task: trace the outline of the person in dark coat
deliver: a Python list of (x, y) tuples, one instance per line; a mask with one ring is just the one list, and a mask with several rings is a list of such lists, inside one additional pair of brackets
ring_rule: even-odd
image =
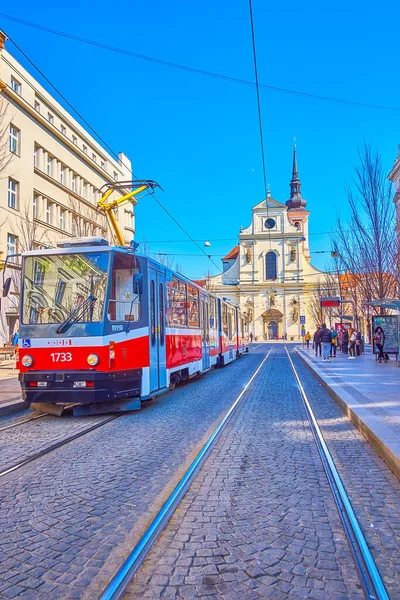
[(342, 345), (342, 352), (346, 354), (348, 353), (349, 335), (348, 330), (346, 329), (343, 334)]
[(383, 349), (385, 341), (385, 335), (383, 330), (382, 327), (378, 326), (375, 330), (374, 336), (374, 340), (375, 344), (378, 349), (379, 355), (378, 353), (379, 362), (382, 362), (382, 358), (387, 363), (387, 359), (383, 352)]
[(323, 323), (318, 333), (319, 338), (322, 346), (322, 359), (324, 362), (329, 360), (332, 342), (332, 332), (327, 327), (325, 323)]
[(318, 355), (318, 351), (319, 351), (319, 355), (321, 358), (322, 349), (321, 345), (321, 341), (319, 340), (318, 335), (320, 330), (318, 329), (317, 329), (314, 334), (313, 339), (313, 346), (315, 350), (315, 354), (316, 358)]

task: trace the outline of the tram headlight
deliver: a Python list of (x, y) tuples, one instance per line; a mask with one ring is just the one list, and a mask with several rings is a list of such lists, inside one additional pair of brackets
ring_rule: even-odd
[(99, 363), (99, 359), (98, 355), (94, 354), (90, 354), (87, 358), (87, 363), (91, 366), (95, 366)]
[(24, 355), (21, 361), (21, 362), (24, 367), (28, 367), (32, 366), (33, 362), (33, 358), (29, 355)]

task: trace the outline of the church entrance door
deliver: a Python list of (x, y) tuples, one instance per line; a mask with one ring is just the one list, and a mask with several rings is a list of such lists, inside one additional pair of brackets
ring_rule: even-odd
[(278, 326), (276, 322), (275, 321), (271, 321), (268, 325), (268, 339), (273, 340), (271, 339), (276, 339), (278, 332)]

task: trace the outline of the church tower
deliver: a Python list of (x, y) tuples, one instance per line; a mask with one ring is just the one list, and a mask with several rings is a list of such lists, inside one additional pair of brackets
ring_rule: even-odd
[(292, 177), (289, 185), (290, 187), (290, 197), (286, 202), (288, 218), (291, 223), (296, 226), (300, 233), (305, 239), (302, 243), (304, 256), (309, 261), (311, 258), (310, 252), (308, 246), (308, 217), (310, 213), (306, 209), (307, 201), (301, 196), (301, 182), (298, 175), (297, 156), (296, 144), (293, 145), (293, 156)]

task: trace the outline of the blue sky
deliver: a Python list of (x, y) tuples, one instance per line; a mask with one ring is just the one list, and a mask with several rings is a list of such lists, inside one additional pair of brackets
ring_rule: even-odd
[[(204, 77), (88, 46), (0, 18), (0, 24), (113, 148), (130, 156), (136, 176), (157, 180), (166, 191), (158, 197), (196, 240), (212, 240), (210, 250), (216, 263), (233, 247), (240, 227), (249, 225), (252, 207), (264, 198), (255, 92), (254, 88)], [(400, 89), (398, 44), (399, 2), (388, 0), (379, 3), (357, 0), (324, 4), (316, 1), (275, 3), (253, 0), (260, 83), (345, 99), (400, 108)], [(261, 97), (265, 140), (267, 177), (273, 197), (283, 202), (288, 199), (293, 137), (297, 139), (299, 171), (310, 214), (310, 243), (314, 265), (323, 269), (330, 256), (319, 252), (330, 250), (329, 235), (318, 233), (331, 231), (338, 211), (346, 215), (345, 182), (350, 182), (358, 148), (365, 138), (381, 151), (388, 173), (398, 151), (400, 111), (377, 110), (262, 90)], [(70, 0), (68, 5), (43, 0), (36, 4), (22, 0), (1, 8), (14, 16), (143, 54), (244, 79), (254, 79), (248, 5), (247, 0), (203, 0), (199, 2), (121, 1), (114, 4), (100, 0), (95, 3)], [(185, 274), (196, 278), (216, 269), (149, 197), (144, 199), (136, 209), (137, 240), (147, 239), (152, 252), (174, 253)], [(6, 47), (24, 64), (11, 43)], [(170, 243), (160, 243), (155, 240), (174, 240)]]

